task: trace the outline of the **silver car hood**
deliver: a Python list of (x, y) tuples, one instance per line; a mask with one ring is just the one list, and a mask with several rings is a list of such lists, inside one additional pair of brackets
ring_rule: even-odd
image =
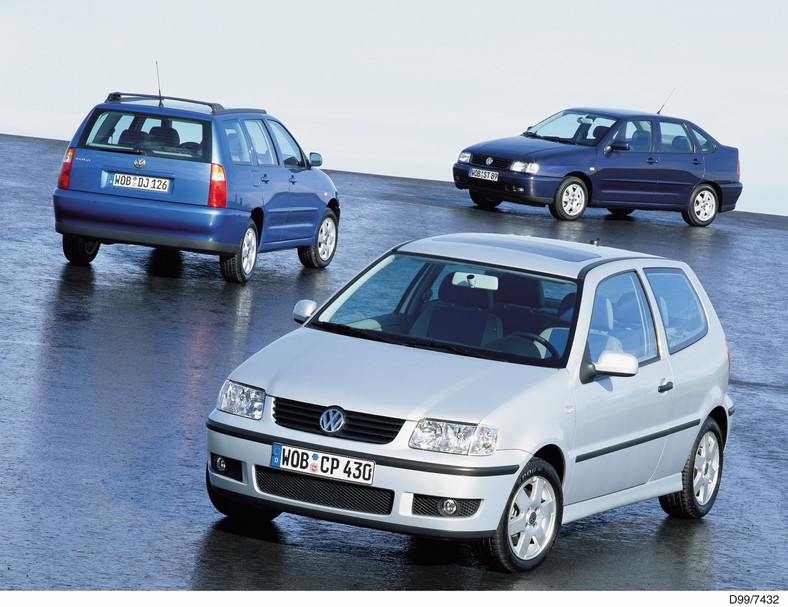
[(555, 369), (500, 362), (340, 335), (316, 329), (301, 328), (281, 338), (249, 358), (229, 376), (232, 380), (264, 389), (269, 395), (322, 406), (336, 405), (348, 411), (356, 411), (405, 419), (416, 420), (426, 417), (476, 423), (495, 409), (554, 373)]

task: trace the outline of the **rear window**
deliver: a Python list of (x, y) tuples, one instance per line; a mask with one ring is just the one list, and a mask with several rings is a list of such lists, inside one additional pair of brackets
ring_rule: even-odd
[(698, 341), (707, 333), (708, 325), (704, 309), (697, 293), (686, 275), (679, 269), (656, 268), (646, 270), (647, 279), (657, 299), (660, 314), (666, 331), (668, 342), (668, 350), (672, 354)]
[(97, 110), (91, 117), (79, 143), (80, 147), (99, 149), (116, 152), (166, 157), (196, 161), (210, 161), (211, 135), (210, 122), (154, 115), (141, 112), (114, 110)]

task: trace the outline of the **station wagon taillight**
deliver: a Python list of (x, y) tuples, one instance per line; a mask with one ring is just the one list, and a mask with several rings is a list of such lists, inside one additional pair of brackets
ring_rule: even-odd
[(227, 195), (226, 178), (225, 172), (222, 166), (218, 164), (211, 164), (211, 172), (208, 199), (208, 207), (225, 208), (226, 206)]
[(68, 148), (63, 159), (57, 184), (58, 189), (69, 189), (70, 175), (75, 148)]

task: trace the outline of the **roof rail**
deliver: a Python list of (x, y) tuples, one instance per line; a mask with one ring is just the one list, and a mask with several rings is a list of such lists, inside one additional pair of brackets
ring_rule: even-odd
[(110, 92), (105, 103), (113, 103), (130, 102), (144, 100), (159, 100), (159, 107), (163, 107), (163, 100), (168, 100), (203, 105), (210, 108), (212, 114), (216, 114), (224, 110), (223, 106), (217, 103), (196, 100), (184, 98), (155, 95), (134, 93), (114, 92)]

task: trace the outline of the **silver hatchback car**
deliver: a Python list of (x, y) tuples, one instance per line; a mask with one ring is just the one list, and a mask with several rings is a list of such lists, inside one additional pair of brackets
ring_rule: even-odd
[(734, 407), (728, 393), (729, 355), (725, 336), (711, 303), (692, 270), (682, 262), (600, 246), (529, 237), (470, 233), (437, 236), (399, 245), (373, 263), (320, 307), (308, 300), (296, 303), (293, 318), (304, 325), (259, 351), (230, 374), (207, 421), (207, 491), (217, 510), (243, 524), (259, 524), (287, 512), (384, 530), (472, 542), (482, 562), (495, 569), (514, 572), (532, 570), (545, 560), (563, 523), (656, 496), (668, 515), (694, 519), (708, 514), (719, 491), (725, 446)]

